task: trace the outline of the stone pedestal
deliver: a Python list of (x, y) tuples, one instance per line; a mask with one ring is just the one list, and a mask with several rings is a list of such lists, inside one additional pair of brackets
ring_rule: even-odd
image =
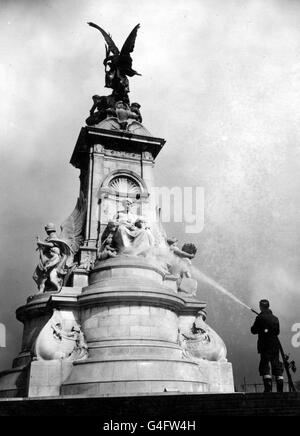
[[(179, 328), (194, 319), (200, 309), (206, 307), (204, 303), (174, 289), (175, 280), (158, 266), (142, 257), (119, 256), (105, 261), (97, 262), (89, 275), (89, 285), (83, 288), (65, 288), (59, 293), (37, 295), (29, 299), (26, 305), (18, 309), (17, 316), (24, 324), (24, 333), (21, 353), (14, 361), (14, 369), (0, 374), (0, 396), (16, 396), (20, 394), (32, 397), (68, 395), (74, 396), (83, 395), (89, 396), (139, 394), (170, 392), (234, 392), (231, 364), (225, 361), (221, 362), (204, 360), (196, 361), (185, 353), (179, 341)], [(34, 347), (46, 324), (52, 320), (54, 308), (66, 324), (74, 320), (80, 323), (88, 348), (88, 358), (80, 361), (68, 361), (63, 359), (43, 360), (32, 360)]]
[[(125, 256), (120, 249), (117, 256), (109, 259), (95, 262), (103, 243), (103, 233), (111, 220), (116, 220), (124, 202), (134, 202), (133, 216), (143, 216), (149, 224), (156, 247), (167, 239), (159, 220), (159, 212), (152, 193), (155, 186), (153, 171), (156, 157), (165, 143), (165, 139), (154, 137), (140, 124), (138, 130), (128, 131), (117, 129), (106, 119), (96, 127), (85, 127), (81, 131), (71, 159), (71, 164), (80, 170), (80, 198), (65, 227), (74, 229), (69, 236), (68, 230), (64, 236), (73, 247), (75, 264), (68, 271), (65, 282), (70, 286), (65, 286), (58, 292), (52, 292), (53, 287), (44, 288), (45, 292), (28, 298), (27, 304), (17, 309), (17, 317), (24, 325), (21, 353), (14, 360), (12, 370), (0, 373), (0, 396), (37, 396), (82, 395), (86, 396), (160, 393), (168, 391), (193, 393), (234, 391), (231, 365), (226, 360), (226, 346), (212, 329), (201, 338), (201, 328), (196, 329), (195, 338), (192, 327), (200, 309), (204, 309), (206, 304), (196, 299), (197, 283), (194, 278), (168, 274), (166, 265), (161, 265), (142, 256)], [(58, 244), (58, 239), (51, 239), (52, 244)]]
[(168, 281), (164, 280), (165, 274), (162, 270), (142, 258), (122, 256), (102, 262), (98, 262), (90, 275), (90, 285), (84, 289), (78, 300), (81, 307), (81, 323), (89, 348), (89, 359), (76, 363), (70, 376), (63, 384), (61, 392), (65, 395), (75, 395), (82, 394), (89, 395), (161, 392), (168, 390), (186, 392), (206, 392), (208, 388), (208, 381), (196, 363), (182, 358), (182, 350), (178, 343), (179, 316), (184, 312), (189, 314), (197, 312), (198, 306), (203, 307), (204, 303), (190, 304), (168, 287)]
[(63, 382), (68, 377), (72, 370), (73, 362), (68, 362), (61, 360), (54, 360), (50, 361), (33, 361), (30, 366), (30, 369), (28, 383), (28, 397), (37, 397), (60, 396), (60, 389)]
[(201, 362), (197, 362), (200, 370), (202, 371), (207, 381), (208, 385), (208, 389), (210, 393), (230, 393), (234, 392), (234, 381), (233, 377), (232, 364), (228, 362), (222, 361), (212, 361), (202, 360)]

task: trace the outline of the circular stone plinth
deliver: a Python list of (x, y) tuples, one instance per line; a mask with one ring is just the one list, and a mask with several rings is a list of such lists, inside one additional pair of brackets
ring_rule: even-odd
[(168, 271), (164, 271), (155, 261), (139, 256), (133, 256), (121, 255), (114, 258), (111, 258), (104, 261), (97, 261), (94, 266), (94, 267), (90, 273), (89, 280), (89, 284), (92, 285), (104, 279), (108, 279), (117, 277), (121, 277), (126, 280), (127, 277), (133, 277), (131, 276), (147, 278), (161, 284)]
[(64, 395), (95, 395), (145, 393), (155, 392), (158, 393), (166, 390), (170, 390), (182, 392), (208, 392), (208, 386), (206, 374), (202, 373), (199, 369), (197, 364), (190, 361), (171, 359), (142, 359), (125, 358), (121, 359), (110, 359), (106, 360), (90, 359), (76, 363), (70, 376), (63, 384), (60, 391)]

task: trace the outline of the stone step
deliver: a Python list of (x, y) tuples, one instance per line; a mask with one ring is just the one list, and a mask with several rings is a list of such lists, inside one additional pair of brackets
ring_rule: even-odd
[(147, 419), (180, 420), (187, 419), (194, 420), (200, 425), (200, 419), (204, 416), (300, 416), (300, 393), (264, 394), (237, 393), (233, 394), (181, 393), (167, 392), (162, 394), (153, 394), (106, 396), (89, 398), (80, 395), (75, 398), (71, 398), (67, 396), (48, 399), (43, 398), (37, 399), (0, 399), (0, 416), (35, 416), (39, 415), (48, 416), (96, 416), (102, 419), (114, 419), (118, 421), (134, 419), (135, 422), (140, 422), (147, 417)]

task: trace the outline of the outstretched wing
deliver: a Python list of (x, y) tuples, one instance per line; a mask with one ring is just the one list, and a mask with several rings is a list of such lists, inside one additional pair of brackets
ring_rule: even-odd
[(127, 38), (121, 50), (121, 55), (132, 53), (134, 49), (136, 37), (137, 35), (137, 30), (139, 29), (140, 25), (141, 24), (137, 24), (131, 32)]
[(118, 55), (119, 54), (119, 50), (112, 39), (110, 35), (104, 31), (101, 27), (91, 22), (88, 22), (87, 24), (99, 30), (103, 36), (108, 46), (108, 48), (114, 55)]
[(61, 233), (59, 236), (59, 238), (67, 242), (71, 249), (73, 254), (76, 254), (83, 240), (83, 231), (85, 222), (87, 206), (87, 201), (84, 196), (82, 192), (81, 192), (74, 210), (70, 216), (65, 220), (61, 226)]

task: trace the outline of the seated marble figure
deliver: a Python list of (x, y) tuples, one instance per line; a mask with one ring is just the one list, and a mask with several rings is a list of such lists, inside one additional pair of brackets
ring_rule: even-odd
[(150, 253), (155, 242), (151, 231), (144, 218), (133, 213), (132, 211), (133, 202), (129, 199), (125, 199), (122, 204), (124, 208), (116, 213), (113, 221), (110, 221), (107, 226), (102, 235), (101, 242), (101, 246), (98, 255), (98, 260), (103, 260), (110, 257), (114, 257), (118, 254), (138, 256), (146, 256)]

